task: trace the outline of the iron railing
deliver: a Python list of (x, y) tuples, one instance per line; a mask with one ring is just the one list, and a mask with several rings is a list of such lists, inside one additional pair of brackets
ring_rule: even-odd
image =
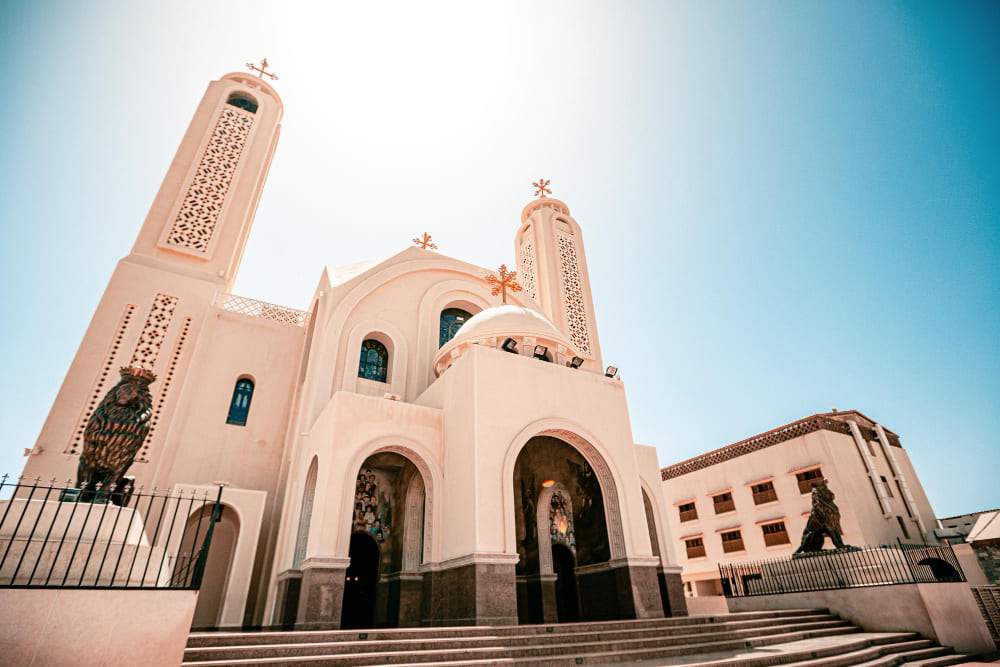
[(893, 545), (836, 551), (769, 560), (749, 561), (730, 564), (718, 564), (723, 591), (726, 597), (743, 597), (761, 595), (912, 583), (927, 583), (965, 581), (965, 576), (950, 545), (930, 546), (897, 543)]
[(12, 483), (5, 474), (0, 483), (0, 588), (41, 587), (50, 588), (167, 589), (199, 589), (215, 525), (220, 516), (222, 485), (216, 494), (213, 490), (178, 492), (124, 488), (80, 490), (67, 483), (18, 480)]

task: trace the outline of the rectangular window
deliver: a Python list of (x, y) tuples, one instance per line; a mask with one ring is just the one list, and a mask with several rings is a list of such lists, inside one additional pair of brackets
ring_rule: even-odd
[(680, 518), (680, 522), (684, 522), (694, 520), (698, 518), (696, 507), (694, 502), (678, 505), (678, 507)]
[(763, 534), (764, 540), (766, 546), (773, 546), (786, 544), (790, 544), (790, 539), (787, 531), (784, 522), (774, 522), (776, 523), (765, 524), (761, 526)]
[(907, 529), (904, 521), (901, 517), (897, 515), (896, 518), (898, 522), (902, 532), (905, 539), (909, 539), (910, 537), (909, 533)]
[(820, 468), (817, 468), (797, 473), (796, 478), (797, 476), (798, 487), (801, 494), (806, 494), (811, 493), (812, 487), (812, 480), (822, 479), (822, 473)]
[(754, 504), (759, 505), (771, 502), (777, 501), (778, 497), (774, 488), (773, 482), (769, 481), (759, 484), (752, 485), (751, 488), (753, 495)]
[(908, 517), (913, 518), (913, 514), (911, 509), (907, 501), (902, 489), (900, 481), (897, 478), (896, 485), (903, 503), (908, 515)]
[(890, 498), (894, 497), (891, 490), (891, 486), (888, 482), (885, 476), (880, 476), (881, 480), (883, 484), (887, 494)]
[(687, 557), (690, 559), (702, 557), (706, 557), (706, 553), (702, 538), (691, 538), (685, 540)]
[(724, 493), (713, 496), (714, 508), (715, 514), (720, 514), (736, 510), (731, 492), (726, 492)]
[(742, 538), (741, 531), (738, 530), (721, 533), (722, 546), (725, 553), (731, 553), (745, 550), (744, 544)]

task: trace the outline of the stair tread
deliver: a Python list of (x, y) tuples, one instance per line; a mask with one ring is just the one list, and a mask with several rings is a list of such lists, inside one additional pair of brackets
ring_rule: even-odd
[[(416, 646), (438, 643), (444, 646), (458, 641), (467, 642), (471, 641), (494, 642), (498, 645), (510, 640), (511, 636), (487, 635), (464, 639), (451, 637), (437, 637), (391, 640), (367, 640), (316, 642), (298, 642), (275, 644), (250, 644), (188, 647), (184, 653), (195, 655), (239, 651), (315, 648), (327, 647), (332, 649), (341, 648), (347, 649), (377, 645), (397, 646), (399, 651), (426, 650), (441, 650), (432, 648), (420, 649), (409, 649), (407, 645)], [(625, 637), (617, 639), (604, 636), (593, 636), (638, 632), (656, 633), (656, 629), (642, 630), (599, 631), (572, 633), (563, 633), (561, 637), (567, 640), (578, 639), (578, 642), (566, 641), (556, 642), (552, 645), (563, 645), (595, 643), (604, 645), (656, 639), (668, 640), (673, 644), (683, 644), (685, 639), (710, 637), (719, 635), (736, 634), (753, 637), (754, 633), (767, 632), (775, 628), (729, 629), (721, 625), (713, 625), (700, 632), (642, 637)], [(838, 619), (778, 626), (791, 632), (808, 632), (822, 629), (851, 627), (848, 622)], [(555, 638), (550, 633), (515, 637), (520, 640), (544, 642)], [(475, 647), (455, 647), (456, 651)], [(736, 640), (744, 638), (739, 636), (730, 638)], [(761, 636), (777, 634), (772, 632)]]

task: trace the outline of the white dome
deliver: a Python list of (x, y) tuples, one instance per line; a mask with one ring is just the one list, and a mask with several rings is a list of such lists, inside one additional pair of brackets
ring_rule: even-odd
[[(459, 329), (454, 337), (439, 350), (434, 360), (435, 373), (439, 375), (470, 348), (479, 345), (496, 348), (500, 347), (507, 338), (513, 338), (519, 346), (527, 339), (531, 345), (541, 345), (548, 348), (549, 360), (563, 362), (578, 354), (573, 344), (543, 315), (531, 309), (513, 305), (504, 305), (489, 308), (473, 316)], [(521, 348), (517, 354), (526, 354), (535, 348)]]
[(466, 339), (499, 336), (524, 335), (558, 339), (565, 338), (546, 317), (536, 311), (516, 305), (503, 305), (489, 308), (476, 314), (463, 324), (452, 340), (458, 342)]

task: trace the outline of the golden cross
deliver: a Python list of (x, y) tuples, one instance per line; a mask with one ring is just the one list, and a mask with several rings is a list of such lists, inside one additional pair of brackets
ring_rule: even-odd
[(259, 78), (263, 78), (263, 76), (268, 76), (272, 80), (277, 80), (278, 76), (272, 73), (266, 71), (269, 65), (267, 60), (265, 57), (261, 62), (260, 68), (252, 63), (246, 63), (246, 65), (249, 69), (258, 73)]
[(539, 181), (531, 183), (536, 189), (534, 194), (540, 198), (546, 198), (546, 194), (552, 194), (552, 191), (548, 187), (550, 180), (543, 179), (539, 179)]
[(437, 246), (431, 242), (431, 237), (428, 233), (424, 232), (422, 238), (415, 238), (411, 240), (418, 246), (424, 249), (430, 248), (431, 249), (437, 249)]
[(512, 271), (508, 272), (504, 263), (498, 269), (499, 278), (495, 275), (491, 274), (486, 276), (485, 280), (492, 288), (491, 294), (495, 296), (502, 293), (502, 303), (506, 305), (506, 292), (508, 288), (513, 292), (517, 292), (523, 289), (521, 285), (516, 282), (516, 272)]

